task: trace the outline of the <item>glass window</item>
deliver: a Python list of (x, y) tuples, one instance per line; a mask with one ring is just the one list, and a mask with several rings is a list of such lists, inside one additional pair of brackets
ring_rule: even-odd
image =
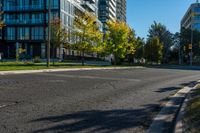
[(42, 27), (33, 27), (31, 30), (31, 39), (34, 40), (42, 40), (44, 36), (44, 28)]
[(17, 34), (17, 39), (20, 40), (29, 40), (30, 38), (30, 28), (26, 27), (20, 27), (19, 29), (18, 27)]
[(200, 7), (196, 7), (195, 9), (194, 7), (194, 12), (200, 12)]
[(6, 30), (6, 39), (9, 40), (15, 40), (15, 28), (13, 27), (7, 27)]

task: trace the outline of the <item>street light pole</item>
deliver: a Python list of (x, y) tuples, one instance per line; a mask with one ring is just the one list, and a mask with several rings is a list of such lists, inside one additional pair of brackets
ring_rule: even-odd
[(194, 65), (193, 64), (193, 28), (191, 24), (191, 46), (190, 59), (190, 66)]
[(179, 42), (179, 51), (178, 49), (179, 53), (179, 64), (180, 66), (182, 62), (181, 57), (181, 46)]
[(50, 50), (51, 36), (51, 0), (49, 0), (48, 3), (48, 37), (47, 50), (47, 67), (50, 67)]

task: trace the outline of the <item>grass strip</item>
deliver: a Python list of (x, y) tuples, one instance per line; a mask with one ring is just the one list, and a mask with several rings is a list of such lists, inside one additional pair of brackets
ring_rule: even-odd
[(200, 83), (197, 87), (197, 88), (191, 95), (192, 98), (189, 101), (186, 108), (186, 112), (184, 118), (184, 122), (186, 126), (186, 132), (191, 133), (200, 133)]

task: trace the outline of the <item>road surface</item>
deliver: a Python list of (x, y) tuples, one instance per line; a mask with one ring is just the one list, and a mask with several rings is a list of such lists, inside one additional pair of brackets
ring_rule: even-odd
[(102, 70), (80, 71), (63, 72), (41, 73), (14, 75), (8, 75), (0, 76), (0, 133), (55, 133), (96, 133), (122, 133), (126, 132), (135, 133), (142, 133), (146, 131), (150, 125), (153, 119), (159, 111), (162, 105), (166, 102), (168, 97), (176, 92), (183, 86), (189, 83), (200, 79), (200, 71), (163, 69), (145, 68), (132, 68), (134, 69), (114, 70)]

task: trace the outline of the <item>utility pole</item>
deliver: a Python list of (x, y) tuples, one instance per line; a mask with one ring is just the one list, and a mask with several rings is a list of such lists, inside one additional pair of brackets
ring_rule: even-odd
[(49, 0), (48, 5), (48, 36), (47, 49), (47, 67), (50, 67), (50, 50), (51, 36), (51, 0)]

